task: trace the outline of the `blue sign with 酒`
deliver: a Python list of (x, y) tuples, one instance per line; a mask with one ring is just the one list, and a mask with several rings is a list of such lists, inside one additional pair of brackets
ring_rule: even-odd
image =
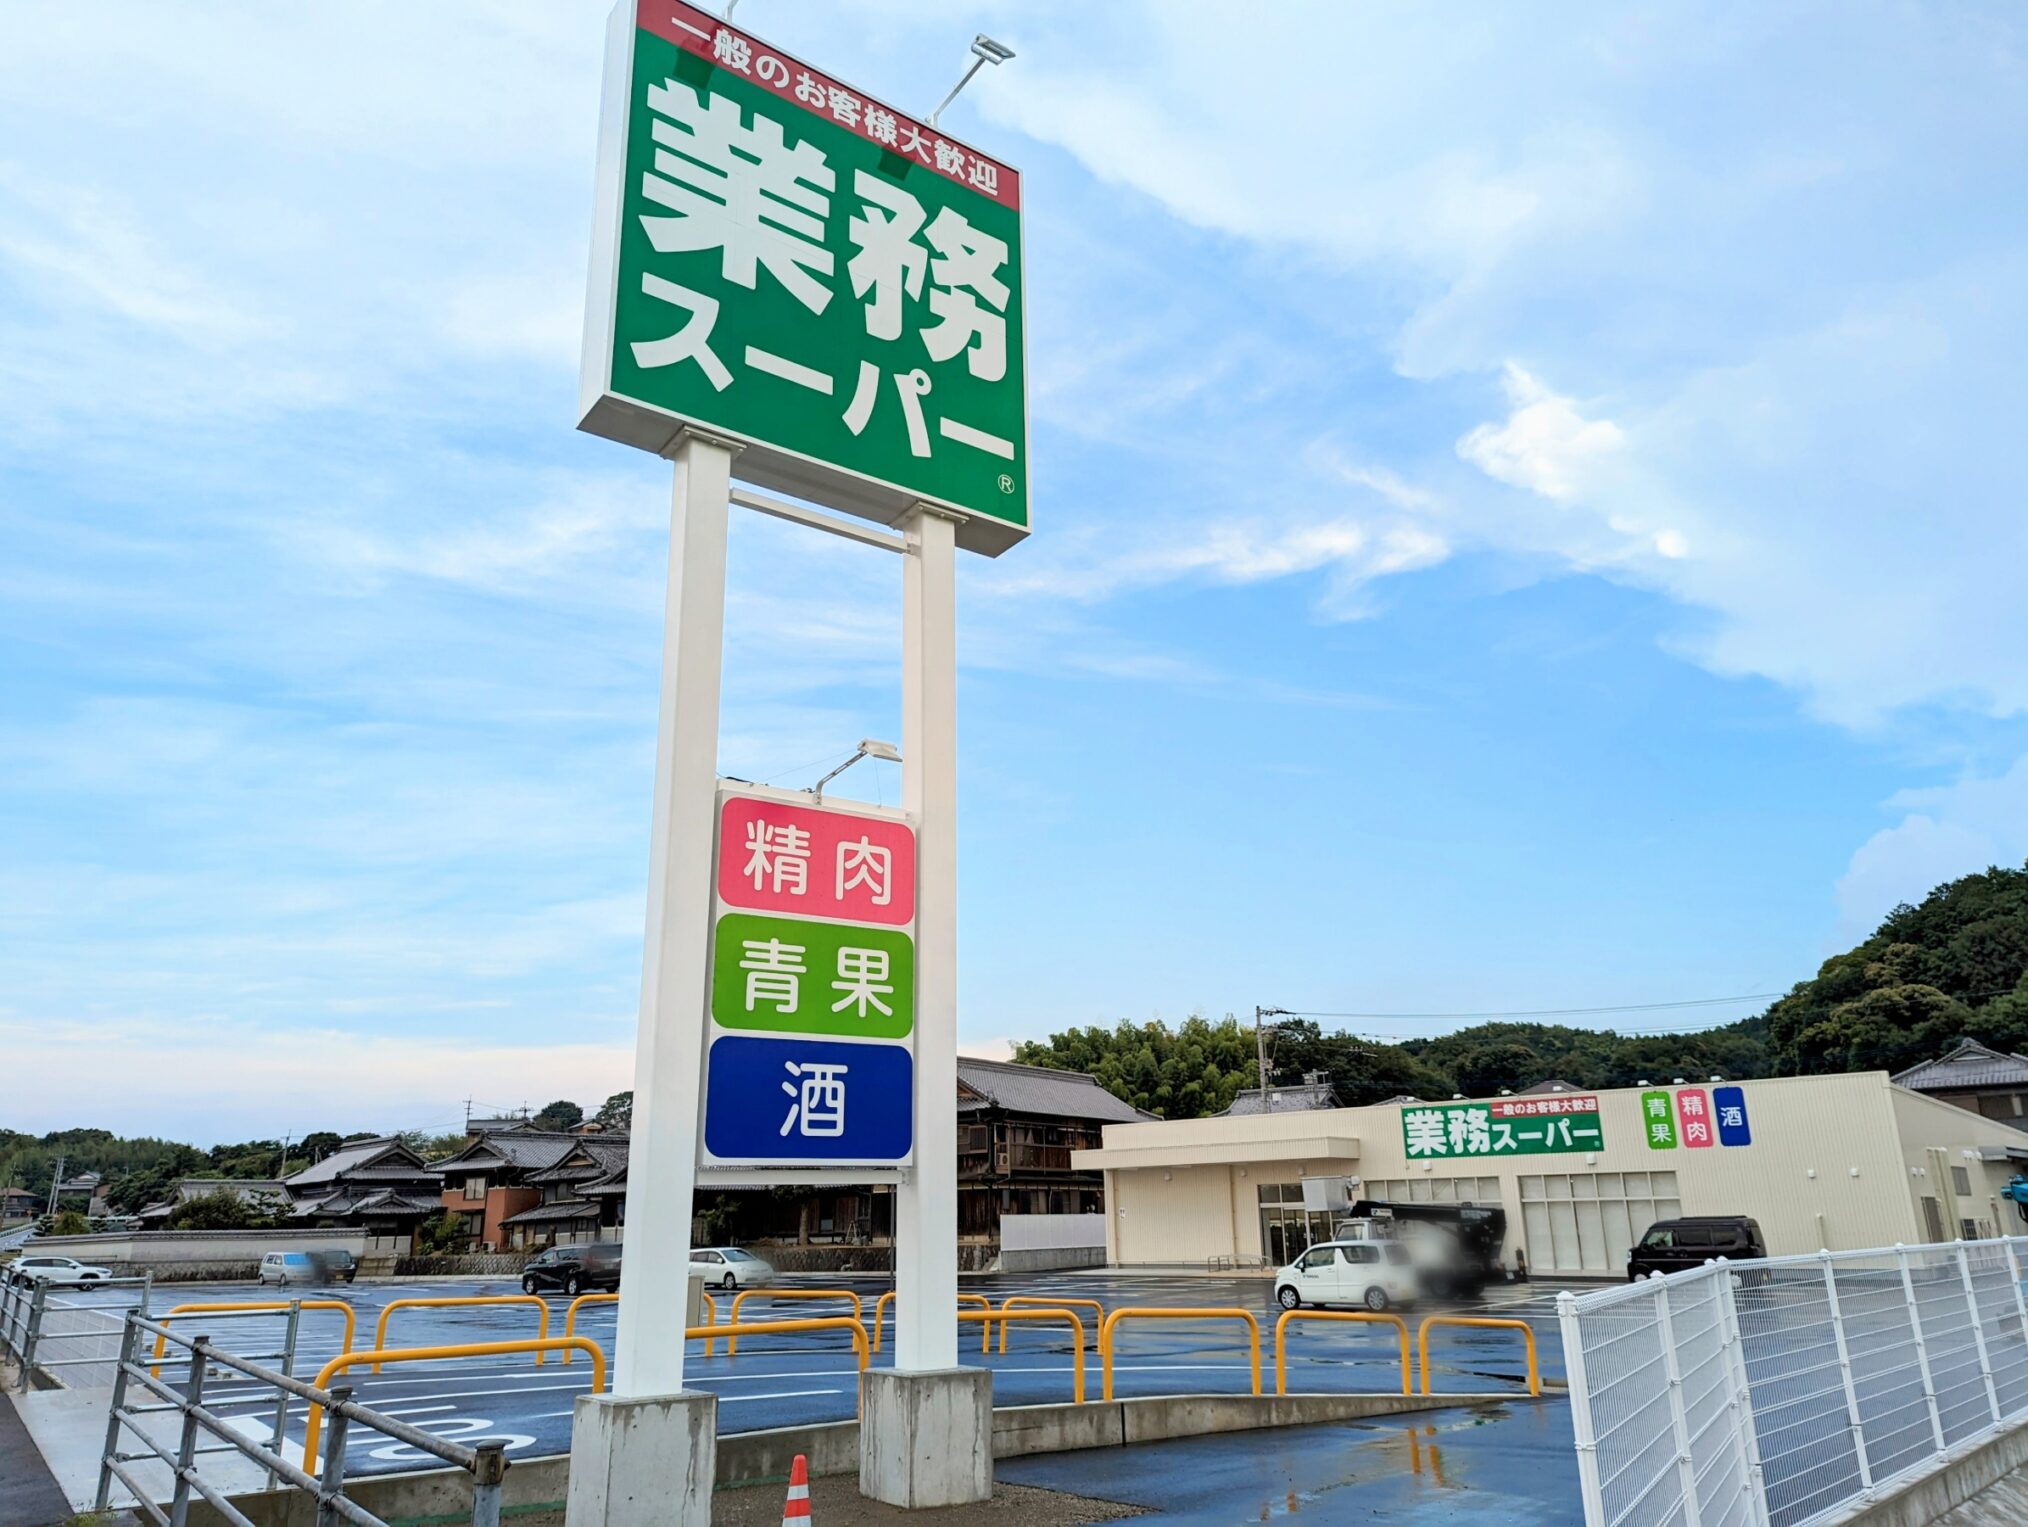
[(1711, 1096), (1719, 1142), (1724, 1146), (1745, 1146), (1751, 1144), (1751, 1134), (1742, 1088), (1735, 1086), (1721, 1086), (1713, 1089)]
[(703, 1132), (706, 1155), (719, 1163), (754, 1165), (787, 1164), (905, 1165), (912, 1147), (913, 1056), (907, 1046), (797, 1038), (763, 1038), (726, 1035), (717, 1039), (708, 1051)]

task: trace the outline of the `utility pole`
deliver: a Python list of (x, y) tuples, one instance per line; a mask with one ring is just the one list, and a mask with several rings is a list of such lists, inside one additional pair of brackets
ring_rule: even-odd
[(1266, 1018), (1274, 1016), (1294, 1016), (1289, 1011), (1281, 1008), (1256, 1006), (1256, 1019), (1257, 1080), (1263, 1115), (1268, 1111), (1269, 1075), (1267, 1061), (1266, 1034), (1272, 1026), (1263, 1024)]
[(67, 1162), (67, 1155), (60, 1154), (56, 1159), (47, 1212), (52, 1215), (58, 1212), (60, 1201), (60, 1189)]

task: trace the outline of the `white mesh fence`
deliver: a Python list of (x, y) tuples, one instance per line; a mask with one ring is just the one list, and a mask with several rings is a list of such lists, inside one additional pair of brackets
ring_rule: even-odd
[(2028, 1414), (2028, 1304), (2022, 1286), (2028, 1239), (2008, 1239), (1723, 1263), (1559, 1302), (1587, 1527), (1805, 1527), (1885, 1489)]

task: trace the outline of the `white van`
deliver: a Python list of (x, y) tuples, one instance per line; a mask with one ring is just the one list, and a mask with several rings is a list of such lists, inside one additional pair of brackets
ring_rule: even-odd
[(1418, 1289), (1409, 1249), (1398, 1241), (1333, 1241), (1313, 1246), (1276, 1274), (1276, 1299), (1282, 1308), (1291, 1310), (1306, 1306), (1362, 1307), (1371, 1311), (1384, 1311), (1391, 1305), (1413, 1303)]
[(281, 1286), (293, 1283), (313, 1284), (321, 1281), (320, 1271), (306, 1252), (269, 1252), (263, 1256), (258, 1272), (258, 1281), (263, 1285), (271, 1283)]

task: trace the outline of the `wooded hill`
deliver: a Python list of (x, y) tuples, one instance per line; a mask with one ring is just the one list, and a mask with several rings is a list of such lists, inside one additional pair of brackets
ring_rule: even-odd
[[(1917, 906), (1897, 906), (1868, 940), (1825, 963), (1761, 1015), (1720, 1027), (1679, 1034), (1646, 1034), (1529, 1023), (1484, 1023), (1437, 1037), (1387, 1043), (1322, 1029), (1309, 1019), (1279, 1022), (1270, 1060), (1271, 1083), (1285, 1085), (1309, 1071), (1328, 1071), (1339, 1102), (1354, 1107), (1404, 1093), (1425, 1097), (1486, 1096), (1556, 1077), (1587, 1089), (1720, 1076), (1731, 1079), (1878, 1069), (1897, 1071), (1944, 1052), (1963, 1036), (2006, 1050), (2028, 1050), (2028, 869), (1992, 869), (1941, 885)], [(1231, 1018), (1215, 1022), (1193, 1016), (1173, 1030), (1159, 1021), (1076, 1028), (1015, 1047), (1016, 1061), (1088, 1071), (1118, 1097), (1165, 1118), (1198, 1117), (1226, 1109), (1240, 1090), (1258, 1085), (1252, 1029)]]

